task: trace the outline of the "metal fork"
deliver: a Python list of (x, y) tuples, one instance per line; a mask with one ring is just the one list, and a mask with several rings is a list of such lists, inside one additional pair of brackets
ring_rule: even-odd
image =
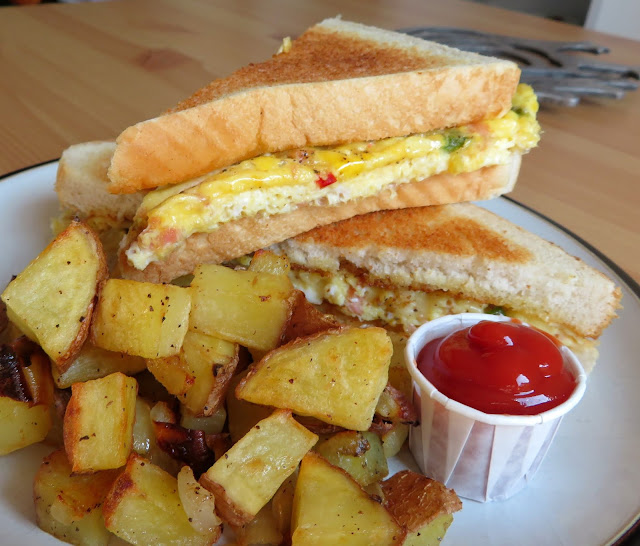
[(576, 106), (584, 96), (591, 96), (620, 99), (628, 91), (637, 89), (640, 76), (640, 68), (596, 61), (580, 54), (601, 55), (609, 52), (608, 48), (588, 42), (570, 42), (537, 40), (486, 33), (473, 30), (444, 27), (414, 27), (401, 30), (408, 34), (468, 51), (508, 59), (518, 63), (522, 70), (521, 81), (531, 84), (541, 102), (565, 106)]

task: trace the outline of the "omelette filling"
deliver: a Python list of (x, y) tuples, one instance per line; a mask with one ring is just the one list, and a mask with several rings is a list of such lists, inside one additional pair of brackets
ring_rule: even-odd
[(364, 274), (358, 275), (341, 270), (329, 272), (301, 269), (292, 269), (291, 275), (294, 286), (305, 293), (307, 300), (317, 305), (327, 303), (339, 307), (341, 312), (364, 322), (379, 322), (386, 326), (398, 328), (409, 333), (426, 322), (443, 316), (461, 313), (478, 313), (501, 314), (518, 319), (555, 336), (560, 342), (581, 355), (590, 355), (589, 360), (595, 361), (596, 341), (582, 337), (565, 326), (544, 321), (530, 314), (509, 308), (467, 299), (457, 294), (443, 290), (425, 291), (386, 285), (367, 278)]
[(489, 166), (507, 164), (514, 153), (525, 153), (538, 144), (540, 129), (536, 117), (538, 102), (531, 87), (520, 83), (512, 101), (512, 109), (501, 117), (459, 127), (374, 141), (350, 143), (335, 147), (307, 147), (259, 156), (181, 184), (161, 188), (147, 194), (137, 214), (133, 229), (144, 227), (126, 253), (130, 264), (141, 270), (154, 261), (161, 260), (183, 244), (188, 237), (196, 233), (209, 233), (221, 224), (241, 217), (289, 212), (301, 204), (334, 205), (375, 195), (386, 187), (421, 180), (440, 173), (459, 174), (473, 171)]

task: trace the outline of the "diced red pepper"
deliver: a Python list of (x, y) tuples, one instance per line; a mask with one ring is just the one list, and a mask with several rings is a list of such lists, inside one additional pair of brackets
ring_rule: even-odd
[(332, 184), (336, 182), (337, 180), (334, 174), (332, 173), (328, 173), (326, 177), (326, 178), (319, 177), (316, 181), (317, 185), (321, 188), (323, 188)]

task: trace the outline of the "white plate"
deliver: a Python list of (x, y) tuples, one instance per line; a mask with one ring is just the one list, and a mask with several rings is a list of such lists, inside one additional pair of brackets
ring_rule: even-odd
[[(498, 199), (482, 205), (519, 225), (557, 244), (613, 278), (622, 287), (624, 309), (602, 337), (599, 364), (591, 375), (585, 397), (578, 407), (567, 416), (546, 458), (534, 480), (524, 491), (505, 502), (482, 504), (466, 500), (444, 540), (446, 545), (595, 545), (612, 544), (622, 537), (640, 516), (640, 308), (640, 287), (612, 264), (559, 227), (508, 199)], [(49, 241), (49, 221), (58, 211), (53, 187), (57, 163), (52, 162), (5, 177), (0, 183), (0, 286), (4, 286), (11, 276), (20, 272)], [(7, 546), (60, 544), (35, 526), (31, 489), (32, 479), (41, 459), (50, 449), (43, 446), (34, 446), (3, 458), (0, 467), (0, 543)], [(413, 467), (413, 461), (405, 454), (392, 467), (397, 468), (406, 464)]]

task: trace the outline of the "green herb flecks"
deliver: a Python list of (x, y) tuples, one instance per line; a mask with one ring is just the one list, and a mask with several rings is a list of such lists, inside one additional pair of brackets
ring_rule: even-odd
[(451, 131), (446, 134), (445, 138), (445, 142), (442, 149), (447, 152), (451, 153), (459, 149), (464, 146), (466, 142), (470, 140), (471, 137), (463, 135), (457, 131)]
[(504, 308), (500, 306), (490, 305), (485, 309), (485, 314), (500, 315), (506, 316), (507, 314), (504, 309)]

